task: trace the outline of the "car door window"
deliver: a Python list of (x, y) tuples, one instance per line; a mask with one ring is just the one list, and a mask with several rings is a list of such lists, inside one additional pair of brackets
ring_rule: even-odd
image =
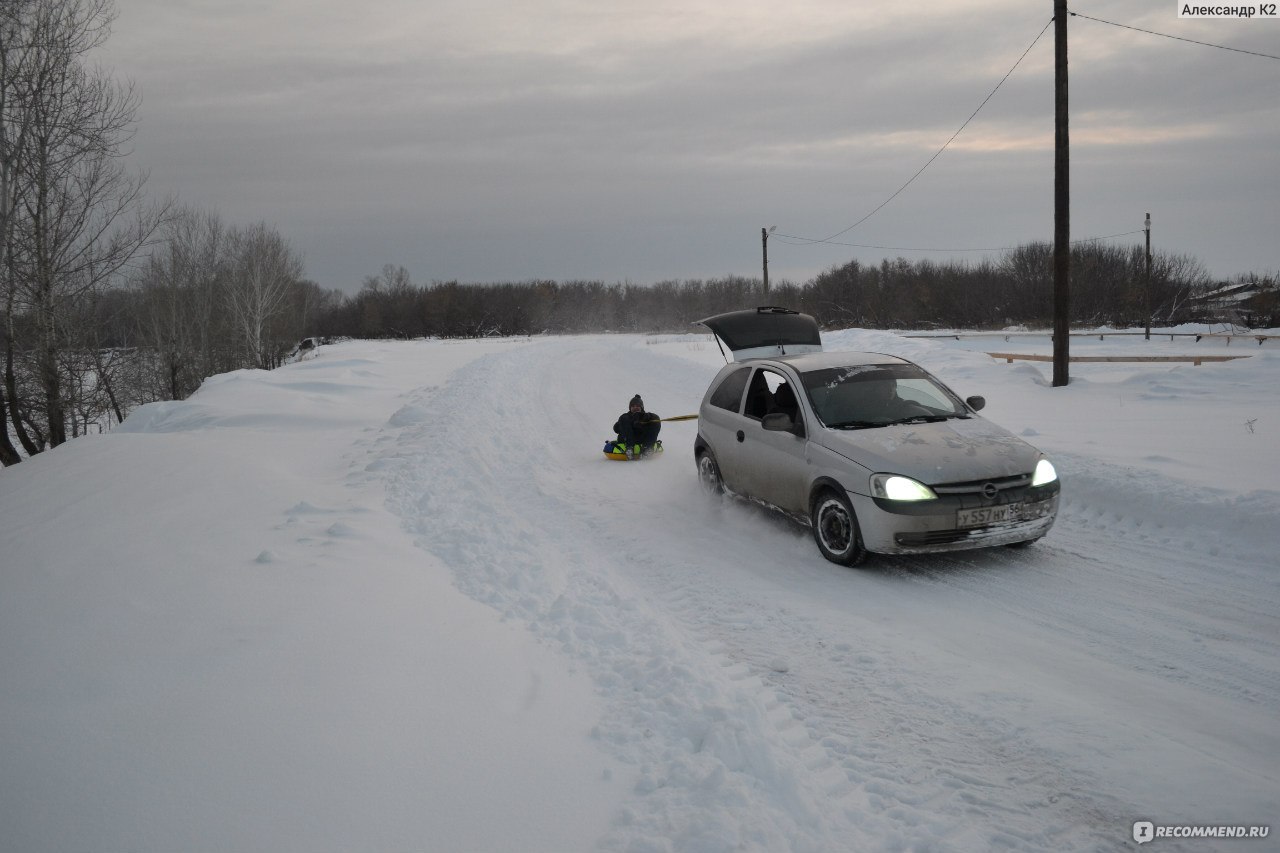
[(786, 415), (794, 422), (799, 422), (799, 402), (790, 384), (784, 381), (773, 390), (773, 402), (769, 413), (781, 413)]
[(771, 409), (773, 405), (773, 391), (783, 379), (777, 374), (765, 369), (757, 369), (752, 377), (747, 393), (746, 402), (743, 414), (748, 417), (758, 420), (763, 418)]

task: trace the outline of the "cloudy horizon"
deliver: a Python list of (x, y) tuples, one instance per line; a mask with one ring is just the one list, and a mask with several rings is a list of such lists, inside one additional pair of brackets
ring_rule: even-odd
[[(790, 5), (656, 2), (637, 7), (558, 0), (519, 4), (501, 0), (372, 0), (366, 4), (288, 0), (115, 0), (119, 15), (100, 61), (143, 95), (130, 164), (149, 173), (148, 193), (216, 213), (229, 224), (269, 223), (302, 254), (310, 279), (351, 293), (386, 264), (406, 267), (414, 281), (501, 282), (537, 279), (651, 282), (761, 274), (761, 227), (778, 227), (768, 246), (770, 280), (801, 283), (836, 265), (893, 258), (976, 261), (1014, 245), (1053, 238), (1053, 31), (1051, 27), (963, 132), (910, 186), (866, 222), (823, 245), (805, 242), (839, 233), (889, 198), (949, 140), (1052, 19), (1052, 4), (996, 0), (843, 3), (809, 0)], [(1152, 214), (1152, 250), (1196, 257), (1215, 278), (1280, 269), (1274, 238), (1280, 175), (1275, 156), (1280, 129), (1277, 61), (1070, 18), (1072, 240), (1126, 234), (1109, 242), (1138, 245), (1145, 213)], [(1280, 54), (1280, 20), (1179, 20), (1176, 4), (1098, 0), (1072, 11), (1125, 25), (1259, 53)]]

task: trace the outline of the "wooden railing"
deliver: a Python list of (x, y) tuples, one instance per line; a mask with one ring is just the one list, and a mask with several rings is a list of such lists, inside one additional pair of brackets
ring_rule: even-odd
[[(1234, 333), (1152, 332), (1150, 337), (1168, 337), (1170, 341), (1180, 337), (1192, 337), (1197, 343), (1203, 339), (1224, 339), (1228, 347), (1234, 338), (1249, 339), (1256, 340), (1259, 345), (1270, 339), (1280, 338), (1280, 335), (1256, 333)], [(947, 332), (903, 335), (909, 338), (947, 338), (957, 340), (968, 338), (1002, 337), (1007, 343), (1016, 337), (1053, 337), (1051, 332)], [(1105, 332), (1084, 332), (1070, 333), (1070, 337), (1096, 337), (1103, 341), (1107, 336), (1124, 336), (1145, 335), (1144, 331), (1107, 331)]]
[[(1195, 367), (1204, 362), (1218, 362), (1251, 357), (1247, 355), (1218, 355), (1207, 354), (1203, 355), (1114, 356), (1068, 356), (1069, 362), (1115, 362), (1119, 363), (1134, 362), (1191, 362)], [(1054, 362), (1054, 356), (1045, 354), (1029, 354), (994, 352), (987, 352), (990, 357), (1005, 359), (1007, 363), (1012, 363), (1015, 359), (1042, 362)]]

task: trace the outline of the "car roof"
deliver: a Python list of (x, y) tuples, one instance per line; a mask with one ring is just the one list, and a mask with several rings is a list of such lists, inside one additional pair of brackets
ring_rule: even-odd
[(788, 365), (800, 373), (823, 369), (872, 365), (895, 364), (913, 364), (908, 360), (895, 356), (880, 353), (853, 351), (824, 351), (820, 352), (744, 360), (740, 363), (758, 365), (771, 362)]

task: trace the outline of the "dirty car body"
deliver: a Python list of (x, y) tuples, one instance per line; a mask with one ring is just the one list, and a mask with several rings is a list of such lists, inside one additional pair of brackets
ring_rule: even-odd
[(984, 402), (979, 396), (964, 400), (918, 365), (898, 357), (874, 353), (821, 351), (816, 323), (808, 316), (772, 308), (736, 312), (700, 321), (731, 347), (735, 358), (716, 375), (701, 403), (695, 452), (700, 478), (707, 490), (729, 492), (779, 509), (811, 523), (819, 549), (829, 559), (842, 564), (857, 564), (867, 553), (914, 554), (1031, 543), (1043, 536), (1054, 525), (1061, 489), (1052, 465), (1038, 449), (977, 414)]

